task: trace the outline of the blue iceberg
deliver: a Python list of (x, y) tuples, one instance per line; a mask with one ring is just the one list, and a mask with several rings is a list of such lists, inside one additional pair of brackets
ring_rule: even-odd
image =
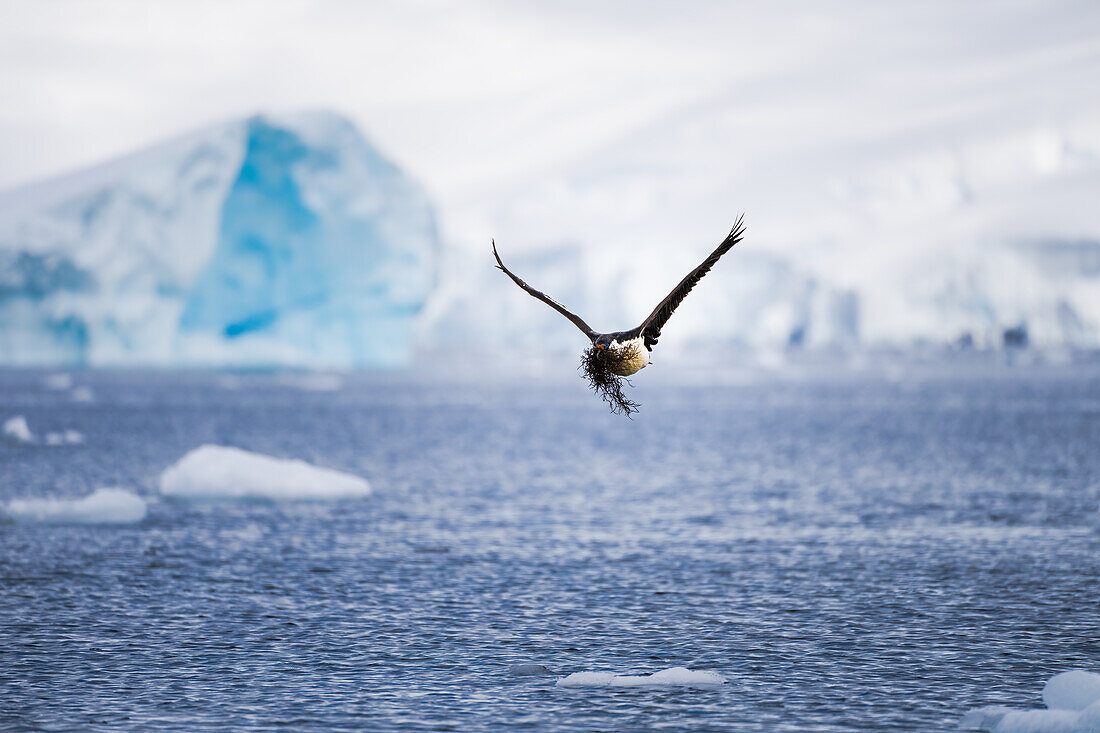
[(371, 146), (349, 121), (328, 112), (281, 117), (255, 117), (192, 134), (80, 173), (0, 196), (0, 364), (314, 366), (349, 368), (402, 365), (410, 358), (415, 321), (434, 288), (439, 246), (433, 209), (423, 190)]

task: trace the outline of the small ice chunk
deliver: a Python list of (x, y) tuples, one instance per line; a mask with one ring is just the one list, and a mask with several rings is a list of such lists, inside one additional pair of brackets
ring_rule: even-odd
[(1082, 711), (1100, 699), (1100, 675), (1082, 670), (1072, 670), (1056, 675), (1046, 683), (1042, 693), (1044, 704), (1051, 709), (1056, 709)]
[(11, 500), (6, 506), (6, 513), (15, 521), (55, 524), (126, 524), (139, 522), (146, 516), (147, 506), (143, 499), (130, 491), (119, 488), (100, 488), (88, 496), (78, 499), (46, 499), (36, 498)]
[(205, 445), (191, 451), (163, 472), (160, 479), (160, 490), (164, 495), (192, 499), (322, 500), (361, 497), (371, 494), (370, 484), (363, 478), (335, 470), (318, 467), (297, 459), (282, 459), (230, 447)]
[(616, 675), (609, 672), (575, 672), (557, 681), (555, 686), (566, 687), (602, 687), (609, 686)]
[(1006, 715), (1018, 711), (1004, 706), (987, 706), (966, 712), (958, 727), (962, 730), (993, 731)]
[(657, 685), (680, 686), (709, 686), (726, 684), (725, 678), (713, 671), (696, 671), (681, 667), (674, 667), (645, 676), (619, 676), (611, 682), (612, 686), (636, 686)]
[(996, 733), (1090, 733), (1078, 727), (1080, 714), (1076, 711), (1062, 710), (1038, 710), (1014, 710), (1006, 713), (992, 730)]
[(72, 445), (76, 445), (84, 443), (84, 438), (83, 434), (75, 430), (65, 430), (61, 432), (51, 432), (46, 434), (45, 439), (45, 443), (49, 446)]
[(12, 441), (20, 443), (29, 444), (34, 442), (34, 437), (24, 416), (19, 415), (8, 419), (3, 424), (2, 428), (4, 436)]
[(1056, 675), (1044, 686), (1043, 699), (1049, 709), (1019, 710), (997, 706), (980, 708), (967, 713), (960, 722), (960, 729), (988, 731), (995, 733), (1100, 733), (1100, 675), (1082, 670), (1073, 670)]
[(73, 383), (71, 375), (66, 373), (55, 373), (47, 376), (44, 380), (44, 385), (47, 389), (56, 390), (66, 390), (71, 388)]
[(605, 672), (580, 672), (571, 674), (557, 682), (558, 687), (602, 687), (606, 686), (619, 687), (660, 686), (710, 687), (726, 684), (726, 679), (714, 671), (696, 671), (681, 667), (674, 667), (648, 675), (621, 675)]

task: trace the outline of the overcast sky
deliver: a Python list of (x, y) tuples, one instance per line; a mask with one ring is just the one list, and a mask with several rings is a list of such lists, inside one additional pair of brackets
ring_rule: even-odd
[[(986, 190), (1005, 171), (1063, 169), (1100, 157), (1100, 2), (731, 3), (587, 2), (286, 1), (0, 0), (0, 189), (114, 156), (196, 127), (261, 111), (324, 107), (346, 113), (387, 154), (425, 184), (441, 206), (444, 230), (454, 241), (482, 243), (486, 235), (552, 241), (626, 237), (651, 246), (675, 232), (709, 240), (745, 209), (764, 247), (793, 246), (848, 230), (839, 217), (920, 216)], [(1079, 213), (1066, 227), (1088, 230), (1097, 220)], [(911, 187), (920, 189), (920, 206), (904, 207)], [(858, 212), (837, 204), (859, 199)]]

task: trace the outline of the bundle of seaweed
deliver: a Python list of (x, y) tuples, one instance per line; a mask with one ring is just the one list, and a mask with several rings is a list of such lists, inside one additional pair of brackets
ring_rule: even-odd
[(579, 369), (595, 393), (608, 404), (612, 414), (623, 414), (629, 416), (639, 410), (639, 404), (629, 399), (623, 392), (624, 383), (630, 385), (629, 381), (615, 373), (624, 371), (621, 365), (632, 360), (636, 355), (629, 348), (616, 350), (592, 346), (583, 353)]

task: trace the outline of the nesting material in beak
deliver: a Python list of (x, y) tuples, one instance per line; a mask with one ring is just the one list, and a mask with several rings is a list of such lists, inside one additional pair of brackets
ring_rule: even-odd
[(611, 413), (629, 416), (639, 410), (639, 404), (627, 398), (623, 392), (624, 383), (630, 385), (629, 381), (614, 372), (624, 370), (621, 365), (633, 359), (636, 355), (628, 349), (613, 350), (597, 346), (594, 346), (584, 351), (579, 369), (591, 387), (609, 406)]

